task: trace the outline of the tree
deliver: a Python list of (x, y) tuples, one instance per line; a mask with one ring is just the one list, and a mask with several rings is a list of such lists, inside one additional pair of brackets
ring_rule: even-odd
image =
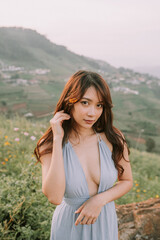
[(156, 145), (154, 140), (152, 138), (148, 138), (146, 141), (146, 151), (151, 152), (152, 152), (155, 147), (155, 145)]

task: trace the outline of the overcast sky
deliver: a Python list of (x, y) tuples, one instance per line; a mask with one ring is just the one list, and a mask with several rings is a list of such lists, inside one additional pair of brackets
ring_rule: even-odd
[(69, 50), (82, 55), (104, 60), (116, 67), (122, 66), (131, 68), (137, 66), (153, 66), (160, 65), (160, 0), (0, 0), (0, 26), (18, 26), (33, 29), (44, 35), (53, 42), (57, 44), (66, 46)]

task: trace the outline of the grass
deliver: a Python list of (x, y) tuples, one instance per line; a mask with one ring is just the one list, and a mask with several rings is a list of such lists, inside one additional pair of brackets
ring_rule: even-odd
[[(1, 187), (0, 194), (0, 239), (4, 240), (9, 239), (29, 239), (36, 240), (41, 239), (45, 240), (49, 239), (50, 233), (51, 221), (55, 206), (51, 204), (42, 192), (41, 188), (42, 184), (41, 165), (39, 164), (36, 165), (36, 160), (33, 154), (33, 150), (37, 141), (50, 124), (47, 120), (27, 120), (22, 117), (16, 116), (11, 119), (7, 119), (5, 116), (1, 115), (0, 118), (1, 125), (0, 130), (0, 150), (1, 148), (0, 157), (0, 183)], [(152, 197), (155, 198), (159, 198), (160, 172), (160, 157), (156, 154), (143, 152), (130, 148), (131, 152), (130, 159), (133, 173), (134, 185), (131, 191), (115, 201), (118, 204), (123, 204), (142, 201)]]

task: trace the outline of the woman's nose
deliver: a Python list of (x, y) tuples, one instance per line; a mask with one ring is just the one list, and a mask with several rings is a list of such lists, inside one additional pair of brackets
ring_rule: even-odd
[(96, 113), (95, 108), (94, 107), (90, 107), (88, 111), (88, 115), (95, 115)]

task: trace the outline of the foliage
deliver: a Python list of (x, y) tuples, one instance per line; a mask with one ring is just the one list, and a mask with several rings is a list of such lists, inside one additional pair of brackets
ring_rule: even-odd
[(148, 152), (152, 152), (155, 147), (156, 144), (155, 143), (154, 139), (150, 138), (149, 137), (146, 141), (146, 148), (147, 146), (146, 151)]
[[(0, 171), (0, 183), (1, 187), (0, 194), (0, 239), (5, 240), (10, 239), (25, 240), (37, 240), (44, 239), (48, 240), (50, 235), (51, 221), (55, 206), (51, 204), (42, 192), (41, 188), (42, 184), (41, 173), (41, 167), (40, 163), (36, 164), (36, 160), (33, 154), (33, 150), (35, 146), (36, 142), (47, 128), (48, 123), (44, 121), (29, 121), (24, 118), (16, 116), (12, 119), (8, 119), (4, 116), (0, 116), (1, 127), (0, 130), (0, 150), (0, 162), (1, 166)], [(160, 160), (157, 155), (145, 152), (141, 152), (131, 149), (131, 153), (130, 158), (133, 172), (134, 186), (131, 191), (116, 201), (117, 204), (122, 204), (145, 200), (151, 197), (159, 198), (160, 170)]]

